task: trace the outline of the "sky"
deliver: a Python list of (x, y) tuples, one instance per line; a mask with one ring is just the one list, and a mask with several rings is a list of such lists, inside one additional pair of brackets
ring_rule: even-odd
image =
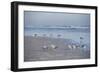
[(61, 27), (66, 26), (81, 27), (89, 27), (90, 25), (90, 14), (85, 14), (75, 13), (71, 13), (57, 12), (46, 12), (32, 11), (24, 11), (24, 23), (25, 27), (30, 27), (34, 28), (39, 27)]

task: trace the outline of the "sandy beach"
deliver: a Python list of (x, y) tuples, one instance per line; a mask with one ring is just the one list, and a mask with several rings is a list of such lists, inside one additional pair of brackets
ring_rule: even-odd
[[(32, 61), (46, 61), (50, 60), (48, 61), (53, 60), (63, 60), (78, 59), (86, 59), (90, 58), (90, 51), (85, 49), (85, 50), (79, 47), (71, 48), (68, 47), (68, 45), (79, 45), (79, 43), (75, 43), (76, 42), (74, 41), (69, 39), (55, 38), (41, 37), (25, 36), (24, 37), (24, 60), (25, 62)], [(53, 49), (51, 45), (55, 45), (58, 47), (55, 49)], [(49, 48), (45, 49), (42, 47), (45, 46), (45, 45)], [(71, 42), (75, 42), (73, 43)], [(88, 47), (87, 49), (89, 49)]]

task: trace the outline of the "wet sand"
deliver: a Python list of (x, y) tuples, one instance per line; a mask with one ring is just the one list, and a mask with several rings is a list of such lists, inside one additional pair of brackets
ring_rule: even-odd
[[(72, 44), (75, 45), (80, 45), (77, 43), (75, 43), (76, 42), (70, 39), (55, 38), (41, 37), (26, 36), (24, 36), (24, 61), (26, 62), (31, 61), (29, 62), (34, 61), (46, 61), (50, 60), (48, 61), (53, 60), (63, 60), (78, 59), (86, 59), (90, 58), (90, 51), (85, 49), (85, 50), (79, 47), (75, 48), (70, 48), (67, 46)], [(50, 46), (52, 45), (56, 45), (57, 47), (58, 48), (54, 49)], [(48, 46), (48, 49), (43, 49), (43, 45), (44, 47), (45, 45)], [(74, 43), (72, 43), (73, 41)], [(88, 47), (87, 49), (89, 49)]]

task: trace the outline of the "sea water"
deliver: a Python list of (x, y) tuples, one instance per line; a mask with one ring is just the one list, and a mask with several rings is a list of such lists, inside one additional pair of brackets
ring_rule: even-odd
[(84, 28), (76, 28), (78, 29), (74, 28), (66, 28), (68, 29), (64, 28), (24, 28), (24, 35), (27, 36), (33, 36), (33, 38), (36, 33), (37, 36), (44, 37), (57, 38), (61, 38), (74, 40), (75, 41), (79, 43), (81, 42), (85, 44), (89, 44), (90, 42), (90, 29)]

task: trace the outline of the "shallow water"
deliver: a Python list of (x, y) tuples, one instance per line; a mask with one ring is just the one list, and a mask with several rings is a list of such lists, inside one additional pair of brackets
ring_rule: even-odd
[[(37, 34), (37, 36), (47, 37), (54, 38), (58, 38), (71, 39), (79, 43), (81, 42), (81, 43), (85, 44), (89, 44), (90, 42), (90, 33), (89, 29), (84, 29), (86, 28), (82, 29), (76, 29), (72, 28), (68, 29), (54, 28), (25, 28), (25, 33), (24, 31), (26, 37), (27, 36), (35, 36), (33, 35)], [(81, 36), (81, 40), (80, 38)]]

